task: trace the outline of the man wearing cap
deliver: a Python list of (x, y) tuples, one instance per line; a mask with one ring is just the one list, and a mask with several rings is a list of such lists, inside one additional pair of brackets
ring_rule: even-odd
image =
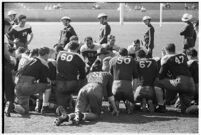
[(110, 72), (113, 76), (113, 82), (112, 91), (114, 95), (117, 108), (118, 108), (119, 104), (119, 103), (121, 100), (126, 101), (127, 99), (130, 103), (125, 105), (128, 112), (129, 114), (133, 110), (129, 110), (131, 109), (129, 105), (133, 105), (134, 101), (132, 84), (132, 80), (137, 81), (138, 74), (137, 73), (137, 68), (136, 63), (133, 59), (132, 57), (128, 56), (128, 51), (126, 50), (128, 49), (122, 48), (119, 50), (119, 54), (120, 56), (113, 57), (110, 61)]
[(93, 41), (92, 37), (86, 37), (85, 40), (85, 44), (80, 48), (80, 52), (81, 54), (84, 58), (86, 63), (90, 66), (91, 66), (96, 59), (97, 55), (97, 50), (101, 47), (98, 45), (93, 43)]
[(99, 37), (99, 43), (102, 44), (107, 43), (107, 37), (111, 32), (111, 28), (107, 21), (107, 17), (109, 17), (104, 13), (100, 13), (97, 18), (98, 18), (101, 25)]
[(70, 38), (75, 35), (76, 37), (77, 35), (74, 29), (70, 24), (71, 20), (71, 18), (67, 16), (65, 16), (61, 18), (61, 22), (63, 23), (64, 27), (64, 28), (65, 29), (61, 30), (60, 34), (59, 45), (60, 43), (63, 47), (67, 46), (65, 45), (70, 42)]
[[(28, 46), (31, 42), (33, 38), (33, 35), (31, 26), (28, 24), (26, 24), (26, 17), (25, 15), (21, 15), (18, 17), (19, 23), (20, 24), (13, 26), (13, 28), (8, 32), (8, 36), (10, 37), (14, 37), (14, 39), (13, 43), (15, 44), (16, 48), (20, 47), (20, 46), (25, 48), (28, 49)], [(28, 35), (30, 36), (29, 41), (28, 39)]]
[(151, 23), (151, 17), (147, 16), (144, 16), (143, 18), (143, 22), (144, 22), (146, 26), (147, 24), (148, 29), (145, 34), (144, 37), (145, 47), (147, 48), (148, 52), (147, 56), (148, 58), (152, 58), (152, 53), (154, 46), (154, 32), (155, 32), (154, 28), (151, 24), (150, 21)]
[(184, 50), (186, 50), (195, 46), (194, 38), (193, 37), (195, 33), (193, 25), (190, 21), (192, 19), (192, 15), (191, 15), (187, 13), (186, 13), (182, 16), (181, 20), (185, 23), (185, 25), (183, 29), (180, 33), (181, 36), (184, 36)]
[(84, 80), (86, 76), (85, 67), (85, 63), (83, 57), (77, 53), (79, 45), (77, 42), (69, 42), (69, 50), (67, 51), (60, 51), (57, 57), (57, 61), (56, 59), (57, 64), (57, 68), (56, 87), (56, 96), (57, 104), (64, 107), (64, 108), (69, 107), (70, 100), (71, 98), (71, 94), (77, 94), (79, 85), (79, 81), (80, 82)]
[(10, 23), (13, 27), (13, 25), (18, 25), (17, 12), (13, 10), (10, 10), (7, 15), (8, 15), (9, 21), (10, 19)]

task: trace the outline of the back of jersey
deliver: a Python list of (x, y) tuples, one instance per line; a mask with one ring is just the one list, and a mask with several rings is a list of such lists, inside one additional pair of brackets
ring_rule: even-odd
[(158, 74), (158, 69), (157, 62), (155, 60), (146, 58), (142, 58), (144, 59), (140, 59), (137, 63), (139, 64), (137, 64), (138, 74), (140, 81), (143, 87), (144, 86), (153, 86), (153, 84)]
[(172, 74), (175, 78), (176, 77), (180, 75), (188, 76), (190, 77), (191, 75), (188, 69), (187, 61), (188, 61), (187, 57), (183, 54), (178, 54), (176, 55), (175, 55), (171, 57), (168, 59), (166, 64), (167, 64), (169, 70)]
[(60, 51), (60, 52), (57, 57), (57, 79), (62, 80), (77, 80), (77, 76), (80, 75), (80, 79), (84, 79), (85, 77), (85, 64), (81, 57), (80, 58), (79, 54), (74, 53), (65, 51)]
[(132, 57), (128, 56), (117, 56), (113, 58), (112, 58), (110, 62), (110, 71), (113, 75), (113, 79), (116, 80), (126, 80), (131, 81), (133, 77), (134, 78), (137, 78), (137, 74), (136, 63)]

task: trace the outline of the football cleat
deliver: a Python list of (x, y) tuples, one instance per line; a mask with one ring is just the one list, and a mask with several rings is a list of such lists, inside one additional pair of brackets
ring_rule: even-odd
[(165, 105), (158, 105), (156, 108), (155, 112), (161, 113), (165, 113), (166, 112), (166, 108)]
[(84, 118), (84, 114), (80, 112), (77, 112), (73, 121), (73, 124), (78, 125), (79, 125), (80, 121)]
[(67, 114), (63, 114), (65, 115), (62, 115), (54, 121), (54, 123), (56, 126), (60, 126), (60, 124), (64, 122), (68, 122), (69, 120), (69, 116)]
[(41, 114), (43, 115), (47, 113), (50, 113), (51, 112), (51, 108), (50, 110), (49, 106), (43, 106), (41, 110)]
[(62, 106), (58, 106), (56, 110), (56, 114), (59, 116), (63, 115), (61, 114), (66, 114), (67, 113), (64, 107)]

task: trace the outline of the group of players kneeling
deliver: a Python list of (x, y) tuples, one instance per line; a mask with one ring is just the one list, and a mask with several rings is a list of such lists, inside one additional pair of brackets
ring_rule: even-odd
[[(39, 94), (37, 101), (35, 110), (44, 114), (48, 113), (52, 108), (59, 116), (54, 122), (57, 126), (66, 121), (71, 121), (77, 125), (83, 120), (93, 120), (100, 117), (102, 110), (102, 103), (103, 99), (109, 102), (109, 110), (114, 115), (119, 116), (119, 102), (123, 100), (127, 111), (130, 115), (135, 109), (139, 109), (143, 111), (156, 112), (162, 113), (166, 112), (166, 106), (176, 102), (182, 113), (198, 113), (198, 66), (197, 51), (194, 49), (190, 49), (183, 53), (176, 54), (174, 43), (167, 44), (162, 51), (162, 58), (147, 58), (146, 53), (146, 49), (140, 47), (140, 43), (137, 39), (133, 45), (129, 46), (128, 49), (118, 47), (109, 43), (114, 42), (115, 37), (109, 34), (108, 39), (109, 44), (101, 45), (96, 45), (93, 41), (91, 37), (86, 37), (84, 45), (80, 46), (76, 37), (69, 42), (65, 48), (59, 45), (55, 46), (56, 50), (45, 47), (38, 49), (33, 49), (29, 54), (20, 46), (16, 51), (18, 62), (17, 74), (15, 78), (16, 83), (15, 88), (16, 102), (14, 105), (14, 111), (23, 115), (29, 113), (30, 95)], [(73, 100), (72, 95), (76, 95), (76, 101)], [(56, 100), (51, 101), (51, 97)], [(6, 107), (7, 112), (10, 107)]]

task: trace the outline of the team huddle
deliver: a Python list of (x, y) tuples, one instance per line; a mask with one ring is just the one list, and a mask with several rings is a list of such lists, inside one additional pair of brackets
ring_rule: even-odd
[[(64, 28), (60, 34), (59, 42), (53, 48), (43, 47), (30, 50), (28, 46), (33, 38), (33, 34), (30, 25), (26, 24), (26, 16), (20, 15), (16, 24), (12, 25), (15, 21), (4, 20), (4, 86), (5, 108), (5, 115), (9, 117), (11, 112), (15, 112), (24, 115), (29, 114), (32, 99), (35, 97), (35, 108), (34, 110), (44, 115), (50, 112), (55, 112), (58, 117), (54, 122), (57, 127), (64, 122), (72, 121), (76, 125), (82, 121), (98, 119), (102, 113), (102, 102), (105, 101), (109, 103), (108, 110), (115, 116), (121, 115), (119, 105), (122, 100), (128, 114), (131, 114), (138, 110), (145, 112), (151, 112), (166, 113), (166, 105), (171, 105), (176, 104), (176, 107), (180, 109), (182, 113), (198, 113), (198, 66), (197, 51), (193, 48), (195, 43), (194, 33), (185, 37), (186, 39), (184, 46), (185, 51), (182, 53), (176, 53), (176, 46), (173, 42), (168, 44), (161, 50), (162, 54), (161, 58), (152, 58), (152, 52), (154, 45), (154, 29), (150, 22), (151, 18), (147, 15), (142, 19), (149, 29), (145, 34), (143, 44), (141, 40), (137, 39), (127, 48), (118, 47), (115, 43), (115, 36), (111, 34), (111, 30), (110, 26), (107, 22), (107, 15), (102, 13), (97, 16), (102, 25), (99, 37), (99, 42), (94, 42), (91, 36), (87, 36), (81, 44), (75, 31), (70, 24), (71, 20), (70, 17), (61, 17)], [(185, 35), (185, 31), (190, 31), (193, 25), (189, 24), (185, 30), (181, 34)], [(183, 15), (184, 22), (189, 22), (190, 15)], [(27, 35), (32, 36), (27, 42)], [(17, 14), (12, 11), (8, 15)]]

